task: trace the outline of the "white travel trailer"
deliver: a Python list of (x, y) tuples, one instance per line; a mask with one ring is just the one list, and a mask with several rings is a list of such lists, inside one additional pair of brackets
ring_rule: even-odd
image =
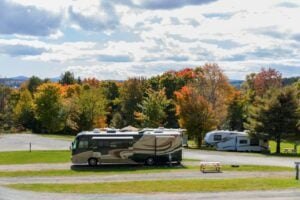
[(216, 131), (212, 131), (207, 133), (206, 134), (204, 138), (204, 142), (206, 146), (212, 146), (210, 147), (217, 146), (215, 145), (223, 140), (223, 138), (224, 138), (229, 135), (235, 135), (241, 133), (241, 132), (236, 131), (220, 130), (214, 130)]
[(256, 152), (269, 151), (269, 146), (268, 141), (264, 139), (254, 138), (250, 138), (250, 136), (245, 132), (235, 132), (234, 134), (230, 134), (223, 137), (221, 141), (216, 144), (216, 148), (217, 150), (230, 151), (249, 151)]

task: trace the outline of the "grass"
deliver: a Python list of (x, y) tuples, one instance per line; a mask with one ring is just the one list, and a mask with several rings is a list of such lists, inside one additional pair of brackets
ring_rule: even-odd
[(65, 150), (67, 151), (59, 150), (61, 151), (51, 150), (46, 151), (41, 150), (41, 151), (36, 150), (31, 152), (27, 151), (18, 151), (4, 152), (0, 152), (0, 165), (15, 164), (24, 164), (45, 163), (63, 163), (70, 162), (70, 151)]
[(191, 180), (167, 180), (145, 181), (114, 182), (84, 184), (12, 184), (6, 186), (14, 189), (27, 190), (41, 192), (71, 193), (141, 193), (164, 192), (209, 192), (232, 191), (240, 191), (265, 190), (295, 188), (300, 188), (300, 182), (286, 178), (245, 178), (243, 179), (226, 179), (222, 180), (218, 179), (210, 180), (203, 180), (199, 179)]
[[(124, 165), (126, 166), (110, 165), (106, 165), (104, 166), (100, 166), (96, 168), (85, 167), (81, 166), (68, 170), (52, 170), (30, 171), (0, 172), (0, 177), (24, 177), (28, 176), (32, 177), (40, 176), (38, 177), (47, 176), (75, 176), (96, 175), (107, 175), (130, 174), (155, 173), (179, 172), (182, 171), (199, 171), (199, 166), (171, 166), (173, 167), (165, 166), (156, 166), (152, 167), (142, 166), (132, 166)], [(270, 172), (293, 171), (293, 168), (285, 167), (263, 166), (255, 166), (245, 165), (238, 167), (232, 167), (228, 165), (222, 166), (222, 171), (238, 171), (242, 172), (258, 171), (262, 172), (265, 171)]]
[[(282, 153), (284, 152), (284, 148), (294, 148), (294, 143), (292, 142), (286, 141), (282, 141), (281, 144), (280, 152)], [(270, 140), (269, 143), (271, 153), (275, 153), (276, 151), (276, 142), (274, 140)], [(300, 152), (300, 146), (298, 146), (297, 153), (298, 155)]]

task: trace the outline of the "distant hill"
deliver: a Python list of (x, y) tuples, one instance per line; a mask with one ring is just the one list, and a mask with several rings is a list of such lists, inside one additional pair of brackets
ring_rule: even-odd
[(300, 76), (296, 76), (296, 77), (285, 78), (281, 79), (283, 80), (283, 85), (285, 86), (290, 85), (298, 81), (299, 79), (300, 81)]
[[(30, 79), (30, 77), (22, 76), (15, 76), (17, 77), (1, 78), (0, 79), (0, 84), (5, 85), (9, 87), (16, 88), (20, 87), (22, 83)], [(60, 78), (58, 77), (53, 77), (55, 78), (51, 78), (49, 79), (53, 82), (58, 82)]]
[(242, 84), (244, 81), (242, 80), (229, 80), (229, 83), (233, 86), (237, 88), (240, 88)]

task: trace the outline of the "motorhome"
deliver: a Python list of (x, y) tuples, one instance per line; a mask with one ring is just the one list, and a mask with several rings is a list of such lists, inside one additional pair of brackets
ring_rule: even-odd
[(205, 138), (204, 136), (204, 141), (205, 145), (211, 147), (215, 147), (217, 143), (221, 142), (223, 139), (225, 137), (229, 135), (235, 135), (241, 133), (241, 132), (236, 131), (220, 130), (216, 130), (206, 133)]
[(216, 149), (222, 151), (238, 151), (242, 152), (243, 151), (260, 152), (269, 151), (269, 147), (268, 140), (264, 139), (255, 138), (251, 138), (246, 132), (236, 132), (233, 134), (229, 134), (223, 137), (221, 141), (216, 144)]
[(100, 131), (92, 132), (82, 132), (77, 135), (72, 145), (72, 157), (71, 159), (74, 164), (88, 164), (91, 166), (95, 166), (99, 164), (110, 163), (126, 163), (131, 164), (144, 163), (148, 165), (152, 165), (159, 162), (176, 162), (180, 163), (182, 159), (182, 134), (179, 130), (165, 130), (159, 131), (155, 130), (150, 130), (138, 132), (121, 132), (117, 131), (113, 133)]

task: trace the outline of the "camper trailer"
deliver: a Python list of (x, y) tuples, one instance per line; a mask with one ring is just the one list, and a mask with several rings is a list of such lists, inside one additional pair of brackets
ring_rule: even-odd
[(113, 133), (107, 132), (82, 132), (77, 135), (72, 145), (72, 162), (75, 164), (88, 164), (91, 166), (95, 166), (99, 164), (110, 163), (125, 163), (132, 164), (143, 163), (150, 165), (161, 162), (176, 162), (180, 163), (182, 159), (182, 133), (177, 130), (158, 131), (156, 130), (150, 130), (139, 132), (120, 132), (118, 131)]
[(204, 141), (205, 145), (211, 147), (215, 147), (217, 143), (221, 142), (223, 139), (224, 138), (229, 135), (235, 135), (241, 133), (241, 132), (236, 131), (220, 130), (214, 130), (216, 131), (212, 131), (207, 133), (206, 134), (204, 138)]
[(254, 138), (249, 137), (249, 135), (245, 132), (235, 132), (234, 134), (230, 134), (223, 137), (221, 141), (216, 144), (216, 149), (222, 151), (241, 151), (239, 152), (245, 151), (258, 152), (269, 151), (269, 146), (268, 141), (264, 139)]

